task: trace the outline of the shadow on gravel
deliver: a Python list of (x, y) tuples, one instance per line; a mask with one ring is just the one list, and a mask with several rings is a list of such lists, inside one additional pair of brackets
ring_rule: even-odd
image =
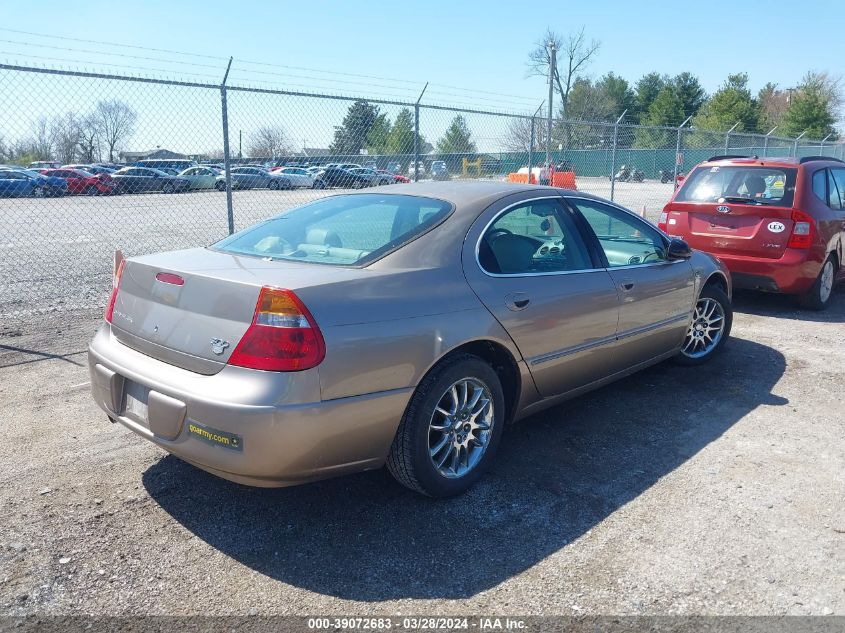
[(742, 313), (811, 322), (845, 323), (845, 281), (841, 281), (834, 290), (830, 305), (823, 311), (808, 310), (801, 307), (797, 297), (793, 296), (747, 290), (738, 290), (734, 292), (733, 303), (734, 311)]
[(235, 560), (267, 576), (304, 589), (345, 599), (372, 601), (409, 598), (467, 598), (517, 575), (573, 541), (702, 450), (748, 413), (761, 405), (780, 406), (788, 402), (770, 392), (785, 370), (785, 358), (775, 349), (734, 337), (715, 361), (699, 368), (682, 368), (666, 363), (535, 416), (507, 430), (493, 470), (479, 485), (462, 497), (439, 502), (419, 496), (395, 484), (385, 470), (284, 489), (253, 489), (226, 482), (168, 455), (144, 472), (143, 485), (160, 506), (195, 535)]

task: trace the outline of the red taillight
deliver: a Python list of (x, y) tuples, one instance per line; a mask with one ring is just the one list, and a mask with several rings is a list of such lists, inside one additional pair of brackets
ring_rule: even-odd
[(814, 220), (810, 215), (798, 210), (793, 210), (791, 215), (794, 225), (787, 246), (789, 248), (798, 248), (805, 249), (812, 247), (813, 238)]
[(665, 210), (660, 214), (657, 226), (661, 230), (665, 232), (667, 231), (668, 214)]
[(229, 359), (230, 365), (270, 371), (300, 371), (316, 367), (325, 358), (325, 344), (321, 333), (309, 311), (292, 291), (265, 286), (261, 290), (251, 324)]
[(184, 279), (180, 276), (176, 274), (170, 273), (160, 272), (156, 274), (156, 280), (157, 280), (163, 283), (180, 286), (184, 285)]
[(107, 322), (111, 323), (112, 321), (115, 304), (117, 298), (119, 287), (125, 264), (125, 259), (121, 259), (113, 276), (113, 287), (110, 298), (105, 311), (104, 317)]

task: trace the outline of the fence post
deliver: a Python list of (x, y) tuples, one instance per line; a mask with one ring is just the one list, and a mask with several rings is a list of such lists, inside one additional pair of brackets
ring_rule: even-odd
[(729, 146), (730, 136), (731, 134), (736, 128), (739, 124), (739, 122), (737, 122), (730, 128), (726, 134), (725, 143), (725, 155), (727, 155), (729, 150)]
[(541, 103), (530, 120), (530, 139), (528, 151), (528, 160), (527, 165), (528, 173), (527, 184), (531, 185), (533, 151), (533, 147), (535, 142), (535, 134), (536, 118), (539, 114), (543, 104), (541, 101)]
[(824, 145), (827, 140), (832, 136), (832, 132), (825, 137), (821, 140), (820, 145), (820, 155), (824, 156)]
[(420, 106), (420, 102), (427, 88), (428, 83), (427, 81), (417, 100), (414, 107), (414, 182), (418, 182), (419, 178), (419, 171), (420, 149), (419, 145), (420, 133), (419, 118)]
[(679, 161), (681, 146), (681, 142), (682, 128), (692, 119), (692, 115), (687, 117), (677, 129), (676, 154), (674, 162), (673, 181), (672, 183), (674, 188), (676, 186), (678, 173)]
[(624, 117), (627, 111), (627, 108), (616, 121), (614, 125), (613, 142), (611, 154), (611, 172), (610, 176), (611, 181), (610, 200), (613, 201), (615, 192), (615, 173), (616, 157), (618, 142), (618, 128), (619, 124)]
[[(548, 80), (549, 84), (548, 99), (548, 112), (546, 138), (546, 167), (549, 168), (551, 161), (551, 147), (552, 137), (553, 115), (554, 80), (556, 69), (556, 47), (553, 41), (549, 43), (549, 75)], [(564, 110), (567, 104), (563, 104)]]
[(227, 102), (226, 83), (232, 62), (232, 57), (230, 57), (224, 77), (220, 87), (221, 95), (221, 101), (223, 136), (224, 166), (225, 173), (226, 191), (227, 211), (228, 231), (230, 235), (234, 233), (234, 220), (230, 170), (230, 153)]
[(793, 157), (797, 157), (797, 151), (798, 141), (806, 134), (808, 130), (804, 130), (799, 136), (794, 139), (793, 148)]
[(767, 158), (768, 144), (769, 136), (777, 130), (779, 126), (775, 126), (765, 135), (764, 140), (764, 149), (763, 156)]

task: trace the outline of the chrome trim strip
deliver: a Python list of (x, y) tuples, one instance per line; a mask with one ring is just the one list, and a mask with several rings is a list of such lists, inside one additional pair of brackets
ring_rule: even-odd
[(680, 314), (649, 325), (633, 329), (610, 337), (606, 337), (595, 341), (574, 346), (533, 358), (529, 362), (531, 366), (537, 365), (607, 344), (613, 342), (625, 339), (657, 329), (676, 322), (685, 321), (689, 320), (691, 313)]
[(684, 314), (680, 314), (649, 325), (629, 330), (617, 335), (616, 339), (621, 340), (657, 329), (681, 321), (689, 321), (692, 312)]
[(530, 360), (532, 366), (540, 364), (566, 356), (597, 347), (616, 341), (616, 335), (613, 336), (582, 344), (540, 356)]

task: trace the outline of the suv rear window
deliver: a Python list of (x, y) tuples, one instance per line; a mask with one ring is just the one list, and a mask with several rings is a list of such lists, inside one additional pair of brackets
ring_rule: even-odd
[(702, 166), (696, 168), (685, 181), (675, 198), (676, 202), (717, 202), (723, 199), (730, 202), (749, 202), (779, 206), (792, 207), (797, 169), (791, 168), (753, 166)]
[(212, 248), (225, 252), (283, 260), (349, 266), (365, 265), (400, 247), (438, 224), (452, 212), (452, 205), (441, 200), (416, 196), (383, 194), (361, 194), (332, 196), (288, 211), (265, 222), (237, 233), (215, 244)]

